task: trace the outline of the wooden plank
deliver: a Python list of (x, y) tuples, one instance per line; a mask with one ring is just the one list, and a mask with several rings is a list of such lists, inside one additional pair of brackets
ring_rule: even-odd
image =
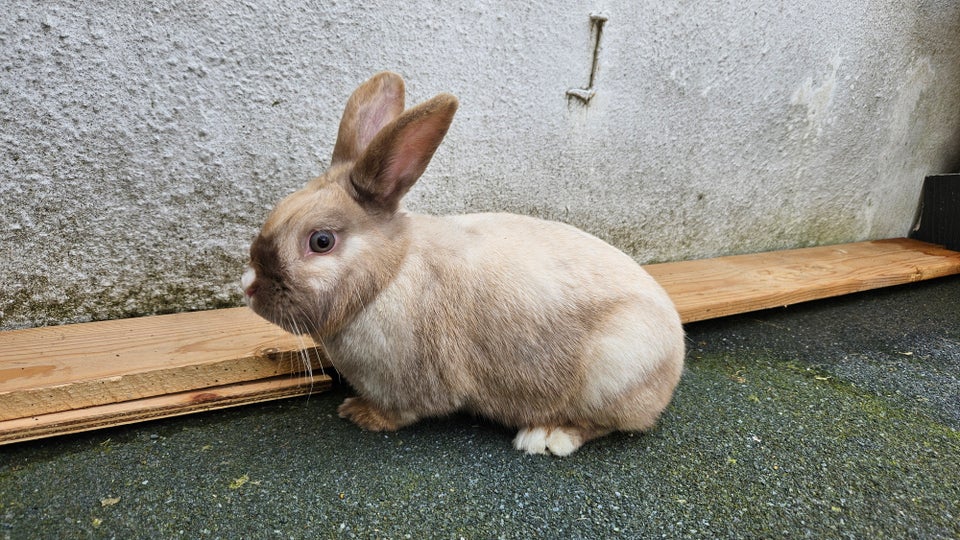
[(96, 429), (231, 407), (245, 404), (306, 395), (328, 389), (332, 380), (328, 375), (319, 374), (312, 377), (300, 376), (285, 376), (187, 392), (157, 396), (119, 403), (106, 404), (82, 409), (73, 409), (36, 416), (0, 421), (0, 444), (25, 441), (56, 435), (82, 432)]
[[(302, 380), (289, 375), (303, 371), (302, 352), (317, 371), (323, 359), (310, 338), (291, 335), (260, 319), (246, 308), (233, 309), (0, 332), (0, 443), (132, 422), (234, 404), (272, 399), (299, 392), (277, 386)], [(674, 299), (684, 323), (960, 273), (960, 254), (918, 241), (900, 239), (651, 265), (646, 267)]]
[(698, 260), (650, 265), (644, 267), (669, 293), (686, 323), (792, 304), (960, 273), (960, 253), (915, 240), (893, 239)]
[(246, 308), (229, 309), (0, 332), (0, 421), (224, 385), (304, 371), (299, 351), (303, 350), (316, 366), (319, 356), (310, 337), (298, 338), (261, 319)]

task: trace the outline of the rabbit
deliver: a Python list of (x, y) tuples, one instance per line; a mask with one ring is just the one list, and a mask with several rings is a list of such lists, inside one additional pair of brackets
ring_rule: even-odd
[(421, 176), (446, 133), (459, 104), (457, 98), (445, 92), (406, 111), (404, 81), (398, 74), (382, 71), (359, 86), (346, 103), (328, 171), (279, 202), (250, 246), (250, 262), (241, 279), (245, 302), (255, 313), (291, 332), (310, 335), (323, 346), (335, 369), (357, 393), (338, 406), (339, 415), (370, 431), (394, 431), (421, 419), (466, 411), (518, 430), (513, 447), (530, 454), (569, 455), (589, 440), (617, 431), (644, 431), (653, 427), (669, 402), (682, 374), (685, 343), (679, 314), (664, 289), (629, 256), (601, 240), (570, 225), (502, 212), (447, 216), (418, 215), (401, 209), (401, 199)]

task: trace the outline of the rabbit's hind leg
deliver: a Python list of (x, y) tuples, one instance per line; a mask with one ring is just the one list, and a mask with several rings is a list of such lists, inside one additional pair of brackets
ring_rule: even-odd
[(561, 457), (570, 455), (586, 442), (590, 440), (607, 434), (611, 430), (603, 429), (588, 429), (572, 426), (549, 427), (538, 426), (520, 429), (513, 442), (515, 448), (528, 454), (551, 454)]

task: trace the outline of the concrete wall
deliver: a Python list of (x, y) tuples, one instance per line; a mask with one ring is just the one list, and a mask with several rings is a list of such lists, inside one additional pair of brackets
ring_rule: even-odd
[[(355, 85), (377, 70), (392, 69), (407, 77), (410, 105), (445, 90), (461, 97), (461, 111), (427, 174), (407, 200), (412, 209), (434, 213), (496, 210), (523, 212), (571, 222), (618, 245), (644, 263), (905, 235), (914, 216), (924, 174), (957, 169), (960, 144), (960, 5), (954, 0), (893, 2), (849, 0), (655, 2), (630, 0), (500, 2), (413, 0), (405, 2), (283, 1), (147, 3), (13, 0), (4, 7), (0, 33), (0, 329), (238, 304), (236, 285), (250, 239), (273, 204), (327, 165), (343, 103)], [(566, 89), (587, 86), (593, 52), (592, 12), (606, 13), (593, 98), (586, 106), (566, 96)]]

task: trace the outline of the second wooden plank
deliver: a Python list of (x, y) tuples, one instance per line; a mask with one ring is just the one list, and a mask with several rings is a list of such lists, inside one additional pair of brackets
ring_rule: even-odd
[(156, 396), (117, 403), (112, 403), (79, 409), (74, 409), (29, 417), (0, 421), (0, 444), (4, 444), (127, 424), (285, 398), (306, 395), (328, 389), (332, 379), (324, 373), (310, 377), (284, 376), (186, 392)]
[(644, 267), (668, 292), (686, 323), (792, 304), (960, 273), (960, 253), (944, 249), (935, 245), (908, 239), (888, 240), (865, 242), (650, 265)]

